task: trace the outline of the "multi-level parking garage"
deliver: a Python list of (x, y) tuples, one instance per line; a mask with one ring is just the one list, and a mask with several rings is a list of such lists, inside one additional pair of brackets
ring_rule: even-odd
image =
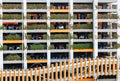
[(0, 52), (0, 69), (23, 69), (40, 66), (53, 64), (57, 62), (69, 59), (78, 58), (90, 58), (114, 56), (119, 56), (120, 52), (120, 34), (119, 29), (120, 31), (119, 25), (120, 21), (119, 20), (119, 4), (119, 0), (84, 0), (0, 0), (0, 35), (0, 45), (1, 43)]

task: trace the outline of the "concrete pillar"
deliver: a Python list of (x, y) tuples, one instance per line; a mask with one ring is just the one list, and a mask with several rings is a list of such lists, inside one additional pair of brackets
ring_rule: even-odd
[[(70, 21), (70, 28), (71, 26), (70, 31), (70, 35), (74, 36), (73, 35), (73, 27), (72, 29), (73, 25), (73, 19), (71, 17), (73, 17), (73, 0), (71, 0), (69, 1), (70, 11), (70, 18), (71, 18)], [(73, 56), (74, 52), (73, 54), (73, 49), (71, 48), (69, 53), (70, 55), (69, 54), (69, 58), (71, 61), (74, 57)], [(69, 44), (72, 45), (73, 45), (73, 39), (72, 37)]]
[[(120, 0), (117, 0), (117, 13), (119, 17), (120, 17), (120, 6), (119, 3), (120, 5)], [(117, 43), (120, 44), (120, 27), (117, 27), (117, 31), (118, 37)], [(120, 48), (117, 49), (117, 55), (119, 59), (120, 57)], [(120, 79), (120, 71), (117, 76), (116, 81), (119, 81)], [(120, 18), (118, 19), (118, 23), (120, 26)], [(119, 65), (120, 67), (120, 62)]]
[[(0, 50), (0, 70), (3, 70), (3, 52), (4, 51)], [(3, 45), (3, 31), (4, 30), (0, 29), (0, 47), (4, 46)], [(2, 18), (2, 7), (0, 7), (0, 15)], [(0, 26), (2, 26), (2, 19), (0, 19)], [(2, 5), (2, 0), (0, 0), (0, 4)]]
[(98, 16), (97, 18), (98, 14), (98, 9), (95, 7), (98, 6), (98, 0), (94, 0), (93, 3), (93, 50), (94, 48), (93, 56), (95, 59), (98, 55)]
[[(23, 14), (25, 18), (24, 17), (23, 24), (24, 29), (27, 25), (26, 16), (27, 18), (26, 8), (27, 10), (27, 4), (26, 0), (23, 0)], [(23, 58), (24, 64), (24, 69), (27, 69), (27, 49), (25, 49), (23, 52), (23, 57), (24, 59)], [(25, 30), (22, 31), (23, 33), (24, 38), (23, 36), (24, 40), (24, 43), (23, 43), (25, 47), (27, 47), (27, 41), (25, 37), (25, 36), (27, 33), (27, 31)]]
[[(50, 29), (50, 0), (47, 0), (47, 25)], [(50, 66), (51, 60), (50, 61), (51, 57), (50, 59), (51, 54), (49, 49), (50, 43), (50, 39), (47, 39), (47, 48), (48, 46), (47, 51), (47, 65)], [(51, 30), (47, 29), (47, 35), (50, 36), (50, 31)]]

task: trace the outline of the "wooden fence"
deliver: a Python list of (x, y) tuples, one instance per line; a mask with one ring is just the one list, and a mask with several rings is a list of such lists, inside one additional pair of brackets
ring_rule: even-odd
[(86, 78), (103, 75), (118, 75), (119, 67), (118, 62), (118, 58), (105, 58), (87, 59), (86, 58), (84, 59), (80, 58), (82, 59), (78, 59), (70, 61), (70, 60), (58, 63), (57, 62), (54, 66), (53, 64), (49, 67), (42, 66), (44, 67), (40, 68), (42, 67), (32, 69), (31, 67), (31, 69), (21, 70), (10, 70), (0, 71), (0, 81), (72, 81), (70, 80), (74, 81), (80, 79)]

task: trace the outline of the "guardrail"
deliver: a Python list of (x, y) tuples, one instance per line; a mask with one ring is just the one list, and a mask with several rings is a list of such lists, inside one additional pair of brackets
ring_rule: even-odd
[(0, 81), (55, 81), (53, 80), (58, 81), (58, 80), (63, 81), (71, 81), (71, 80), (73, 81), (81, 79), (86, 78), (97, 76), (110, 75), (118, 75), (119, 69), (119, 62), (118, 58), (99, 58), (93, 59), (95, 58), (91, 59), (92, 58), (86, 59), (86, 58), (84, 59), (80, 58), (82, 59), (78, 59), (74, 60), (74, 58), (71, 62), (70, 60), (58, 63), (57, 62), (54, 66), (53, 63), (50, 67), (46, 66), (48, 67), (43, 66), (41, 69), (41, 67), (37, 68), (31, 68), (30, 70), (28, 69), (24, 70), (24, 69), (20, 71), (20, 69), (18, 70), (10, 70), (0, 71)]

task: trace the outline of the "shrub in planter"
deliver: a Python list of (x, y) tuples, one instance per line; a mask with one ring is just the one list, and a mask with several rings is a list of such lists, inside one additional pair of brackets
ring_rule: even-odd
[(30, 45), (30, 50), (41, 50), (45, 49), (45, 45), (37, 44), (32, 44), (34, 45)]
[(9, 35), (6, 36), (6, 40), (20, 40), (20, 36), (16, 34), (14, 35), (9, 34)]
[(116, 34), (114, 34), (112, 35), (114, 39), (117, 39), (118, 37), (118, 35)]
[(51, 39), (68, 39), (68, 34), (53, 34), (55, 35), (51, 35)]
[(6, 50), (8, 49), (8, 46), (7, 45), (3, 45), (3, 48), (1, 49)]
[(84, 44), (74, 44), (73, 47), (75, 49), (84, 49), (93, 48), (93, 45), (88, 43)]
[(88, 34), (88, 39), (89, 39), (93, 38), (93, 34)]
[(8, 55), (6, 58), (6, 60), (12, 61), (13, 60), (20, 60), (22, 58), (18, 55)]
[(47, 37), (47, 34), (44, 34), (43, 37), (43, 39), (47, 39), (48, 35)]
[(26, 48), (23, 43), (21, 46), (20, 44), (20, 50), (25, 50)]
[(50, 49), (54, 49), (55, 48), (54, 45), (50, 45)]
[(30, 55), (27, 55), (27, 60), (31, 60), (31, 59)]
[(73, 38), (76, 39), (79, 37), (75, 34), (73, 34)]
[(30, 40), (32, 37), (31, 35), (26, 35), (26, 39)]

